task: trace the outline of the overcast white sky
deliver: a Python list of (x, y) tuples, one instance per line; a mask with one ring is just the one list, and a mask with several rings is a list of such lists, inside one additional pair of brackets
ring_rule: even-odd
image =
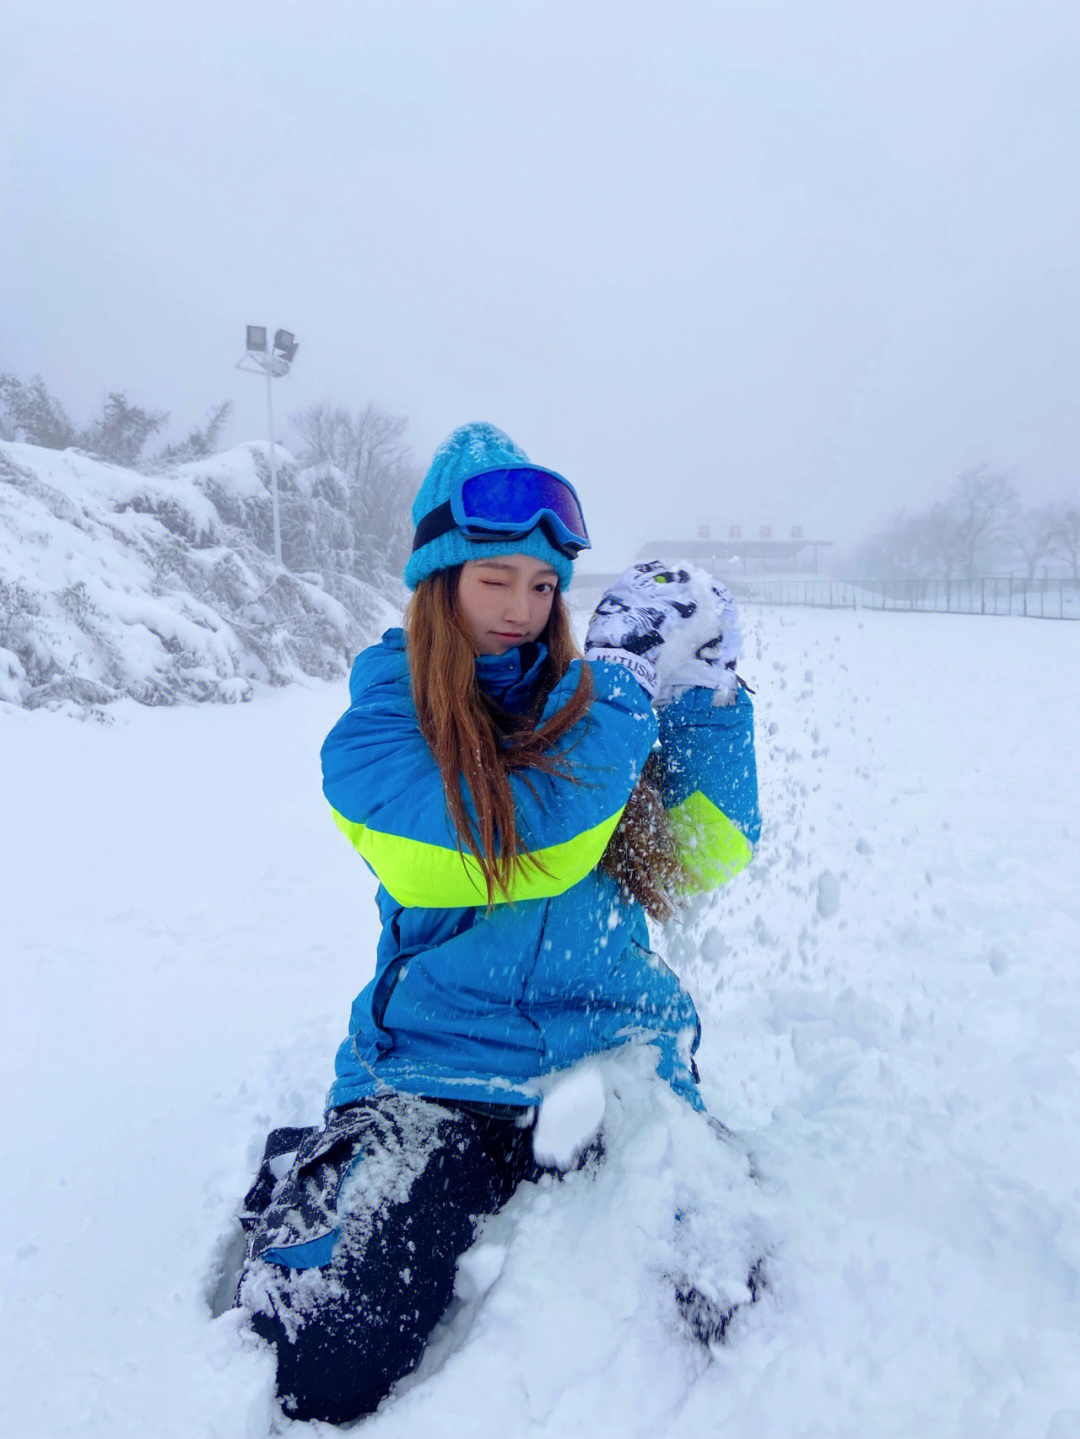
[(167, 11), (126, 0), (10, 0), (0, 24), (1, 369), (42, 374), (80, 422), (115, 388), (187, 425), (223, 397), (237, 401), (230, 441), (265, 437), (265, 387), (234, 370), (247, 322), (294, 329), (301, 346), (292, 374), (274, 388), (279, 417), (323, 396), (355, 407), (371, 399), (407, 417), (419, 461), (458, 423), (488, 418), (579, 485), (601, 564), (619, 565), (644, 537), (694, 534), (697, 523), (791, 526), (846, 543), (896, 509), (936, 499), (967, 464), (1013, 469), (1031, 500), (1080, 488), (1080, 9), (1075, 0), (723, 3), (620, 0), (353, 0), (339, 4), (191, 0)]

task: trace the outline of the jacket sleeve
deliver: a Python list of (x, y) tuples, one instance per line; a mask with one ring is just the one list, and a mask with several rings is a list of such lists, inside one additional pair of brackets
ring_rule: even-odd
[[(441, 775), (416, 719), (407, 674), (395, 674), (353, 686), (353, 703), (328, 736), (322, 748), (323, 786), (336, 822), (393, 897), (403, 907), (457, 908), (486, 903), (487, 891), (479, 865), (468, 851), (461, 852), (448, 812)], [(596, 867), (657, 735), (656, 720), (647, 696), (638, 684), (618, 667), (593, 663), (594, 699), (587, 713), (552, 750), (571, 761), (573, 780), (535, 770), (510, 776), (520, 840), (538, 863), (519, 866), (510, 885), (510, 900), (550, 896), (567, 890)], [(574, 663), (546, 702), (544, 719), (563, 706), (576, 690), (581, 661)], [(463, 785), (466, 807), (473, 818), (470, 796)]]
[(681, 857), (690, 874), (694, 891), (716, 888), (744, 868), (751, 858), (761, 831), (754, 738), (752, 701), (741, 688), (733, 705), (713, 706), (713, 691), (693, 687), (660, 711), (659, 734), (665, 765), (664, 800), (682, 851)]

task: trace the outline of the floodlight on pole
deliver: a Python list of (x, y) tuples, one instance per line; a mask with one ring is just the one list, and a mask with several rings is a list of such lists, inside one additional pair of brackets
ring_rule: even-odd
[(298, 348), (294, 333), (281, 329), (276, 330), (272, 350), (268, 346), (268, 332), (265, 327), (248, 325), (246, 329), (245, 351), (238, 361), (236, 368), (252, 373), (264, 374), (267, 382), (268, 421), (270, 442), (269, 457), (272, 497), (274, 554), (278, 563), (282, 564), (279, 497), (273, 423), (271, 380), (287, 375)]
[(291, 332), (279, 328), (274, 335), (274, 353), (281, 356), (287, 363), (291, 363), (298, 347), (295, 337)]

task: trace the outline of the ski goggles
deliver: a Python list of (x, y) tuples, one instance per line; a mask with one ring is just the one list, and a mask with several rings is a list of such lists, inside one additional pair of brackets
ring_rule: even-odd
[(478, 542), (522, 539), (539, 526), (555, 548), (572, 559), (582, 550), (591, 547), (578, 497), (570, 483), (556, 473), (528, 466), (491, 470), (457, 481), (449, 499), (424, 517), (416, 528), (413, 552), (453, 529)]

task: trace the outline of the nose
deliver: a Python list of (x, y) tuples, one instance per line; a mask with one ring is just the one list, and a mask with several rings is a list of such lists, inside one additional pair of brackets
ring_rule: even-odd
[(524, 628), (528, 626), (529, 618), (528, 587), (523, 583), (515, 583), (508, 589), (506, 619), (511, 622), (517, 627)]

